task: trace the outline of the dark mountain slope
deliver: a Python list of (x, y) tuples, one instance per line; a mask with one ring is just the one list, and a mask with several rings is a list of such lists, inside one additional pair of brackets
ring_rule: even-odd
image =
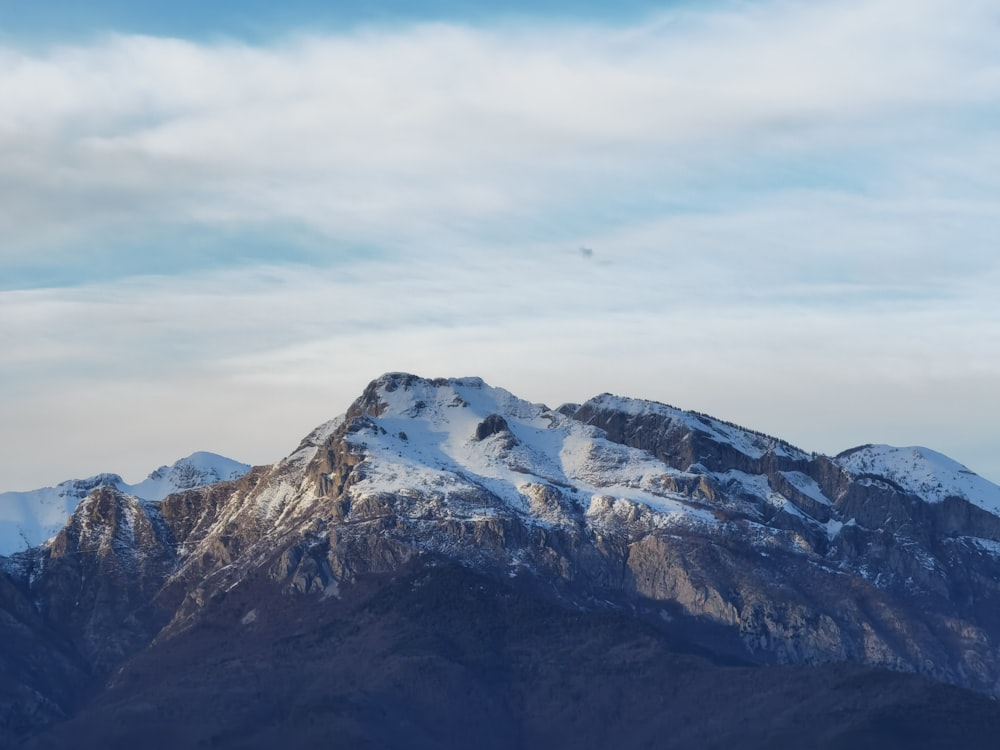
[(393, 575), (371, 576), (343, 588), (340, 599), (317, 594), (288, 599), (273, 583), (246, 584), (206, 608), (200, 625), (137, 656), (78, 717), (57, 727), (25, 747), (268, 748), (279, 746), (385, 748), (713, 748), (859, 748), (987, 746), (1000, 732), (1000, 711), (991, 700), (916, 677), (843, 664), (816, 668), (791, 666), (755, 667), (716, 659), (659, 628), (617, 611), (581, 612), (554, 605), (529, 582), (504, 583), (446, 563), (405, 567)]

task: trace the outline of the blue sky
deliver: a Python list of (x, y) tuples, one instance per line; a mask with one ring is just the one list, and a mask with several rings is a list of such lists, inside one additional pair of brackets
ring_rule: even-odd
[(1000, 481), (1000, 401), (994, 393), (1000, 370), (1000, 263), (995, 246), (1000, 233), (1000, 55), (995, 44), (1000, 11), (988, 0), (831, 0), (808, 4), (765, 0), (705, 3), (603, 3), (466, 4), (430, 2), (349, 4), (293, 3), (0, 3), (0, 425), (0, 489), (25, 489), (110, 469), (135, 482), (155, 466), (200, 449), (259, 464), (281, 458), (314, 425), (343, 411), (370, 379), (389, 369), (438, 376), (475, 374), (537, 402), (579, 401), (604, 391), (658, 399), (775, 433), (807, 449), (831, 453), (865, 442), (928, 445)]
[(22, 0), (1, 0), (0, 8), (5, 34), (12, 38), (34, 41), (64, 40), (95, 35), (109, 31), (200, 39), (227, 37), (263, 43), (280, 34), (299, 31), (330, 32), (361, 26), (433, 22), (492, 23), (524, 20), (529, 22), (592, 19), (597, 22), (627, 22), (641, 21), (666, 8), (683, 7), (688, 1), (621, 0), (613, 4), (588, 0), (536, 0), (532, 2), (469, 3), (450, 0), (367, 0), (363, 3), (337, 3), (296, 0), (278, 3), (267, 0), (219, 0), (209, 3), (185, 0), (169, 3), (158, 2), (136, 3), (129, 0), (93, 0), (85, 4), (68, 0), (46, 0), (42, 3), (27, 3)]

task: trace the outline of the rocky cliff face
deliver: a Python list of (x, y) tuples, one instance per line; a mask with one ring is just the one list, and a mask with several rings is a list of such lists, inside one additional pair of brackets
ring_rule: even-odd
[[(891, 452), (874, 445), (836, 458), (809, 454), (779, 440), (701, 415), (658, 404), (606, 395), (557, 410), (525, 402), (477, 379), (427, 380), (401, 373), (376, 379), (342, 417), (316, 428), (287, 459), (236, 479), (143, 502), (112, 487), (99, 487), (78, 506), (65, 529), (51, 543), (1, 560), (0, 613), (45, 642), (36, 649), (52, 655), (43, 667), (10, 666), (14, 687), (3, 710), (30, 728), (71, 714), (85, 684), (99, 684), (150, 646), (163, 650), (214, 627), (235, 637), (262, 615), (262, 605), (237, 594), (261, 585), (291, 600), (338, 601), (382, 576), (455, 565), (497, 585), (524, 581), (538, 597), (568, 613), (617, 613), (719, 657), (752, 664), (854, 664), (887, 667), (1000, 697), (1000, 509), (990, 485), (953, 462), (913, 458), (922, 480), (909, 484)], [(68, 688), (46, 695), (44, 675), (63, 670)], [(218, 625), (222, 610), (238, 625)]]

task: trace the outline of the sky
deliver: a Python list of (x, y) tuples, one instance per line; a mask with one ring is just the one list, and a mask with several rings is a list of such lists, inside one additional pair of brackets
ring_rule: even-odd
[(478, 375), (529, 400), (556, 406), (610, 391), (706, 412), (829, 455), (868, 442), (928, 446), (1000, 482), (1000, 252), (1000, 8), (994, 0), (873, 0), (653, 2), (405, 3), (64, 1), (0, 4), (0, 490), (24, 490), (111, 470), (131, 482), (198, 449), (261, 465), (286, 456), (313, 427), (345, 411), (370, 380), (389, 370), (434, 377)]

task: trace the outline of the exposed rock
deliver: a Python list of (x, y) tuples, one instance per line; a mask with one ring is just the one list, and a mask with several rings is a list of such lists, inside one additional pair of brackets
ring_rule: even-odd
[(509, 433), (510, 431), (506, 421), (499, 414), (491, 414), (476, 426), (475, 439), (481, 441), (491, 436), (502, 432)]

